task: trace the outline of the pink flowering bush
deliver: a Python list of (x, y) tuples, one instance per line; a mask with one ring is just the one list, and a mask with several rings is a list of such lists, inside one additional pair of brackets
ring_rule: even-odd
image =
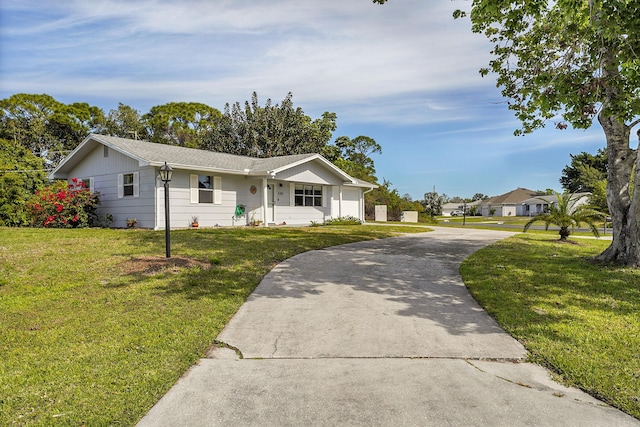
[(66, 228), (85, 227), (93, 225), (97, 220), (96, 209), (100, 202), (97, 192), (92, 193), (83, 181), (73, 178), (71, 185), (61, 180), (36, 192), (28, 204), (32, 225), (36, 227)]

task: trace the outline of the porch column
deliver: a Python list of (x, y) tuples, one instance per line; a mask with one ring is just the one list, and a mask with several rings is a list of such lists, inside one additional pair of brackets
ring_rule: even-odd
[(343, 195), (343, 185), (339, 186), (339, 208), (338, 217), (342, 218), (342, 213)]
[(264, 227), (268, 227), (267, 215), (268, 203), (268, 189), (267, 178), (262, 178), (262, 209), (263, 225)]

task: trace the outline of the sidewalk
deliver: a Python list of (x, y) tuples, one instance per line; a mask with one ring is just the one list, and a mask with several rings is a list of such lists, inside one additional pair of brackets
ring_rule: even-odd
[(566, 388), (552, 381), (544, 368), (526, 362), (526, 352), (520, 344), (499, 328), (469, 295), (458, 273), (459, 263), (473, 251), (513, 233), (485, 230), (438, 228), (434, 232), (345, 245), (301, 254), (283, 263), (270, 272), (217, 339), (241, 351), (243, 359), (229, 349), (217, 349), (190, 370), (141, 421), (138, 426), (162, 426), (271, 425), (278, 426), (317, 425), (514, 426), (523, 425), (566, 426), (640, 426), (640, 422), (575, 389)]

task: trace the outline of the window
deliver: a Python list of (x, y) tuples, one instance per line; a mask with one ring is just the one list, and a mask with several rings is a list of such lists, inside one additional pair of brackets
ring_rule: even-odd
[(213, 203), (213, 180), (211, 176), (198, 175), (198, 203)]
[(294, 193), (295, 201), (295, 206), (307, 206), (322, 207), (322, 186), (304, 185), (300, 184), (296, 184)]
[(123, 194), (125, 197), (128, 196), (133, 196), (134, 194), (134, 180), (133, 173), (129, 174), (124, 174), (123, 177)]
[(94, 178), (92, 177), (89, 178), (81, 179), (85, 187), (85, 188), (90, 190), (90, 192), (94, 192)]
[(118, 198), (129, 197), (139, 197), (139, 172), (132, 172), (134, 173), (118, 174)]
[(191, 203), (204, 203), (221, 204), (222, 202), (221, 177), (205, 175), (200, 175), (192, 174), (190, 176), (191, 198)]

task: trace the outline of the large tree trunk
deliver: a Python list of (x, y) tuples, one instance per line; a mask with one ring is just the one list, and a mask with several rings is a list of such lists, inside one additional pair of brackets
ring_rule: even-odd
[(606, 137), (608, 158), (607, 200), (612, 220), (613, 240), (610, 246), (596, 258), (601, 261), (635, 267), (640, 266), (640, 197), (640, 173), (636, 173), (633, 189), (630, 188), (634, 164), (639, 172), (637, 150), (630, 149), (630, 128), (618, 117), (604, 113), (606, 107), (598, 116), (599, 121), (603, 128)]

